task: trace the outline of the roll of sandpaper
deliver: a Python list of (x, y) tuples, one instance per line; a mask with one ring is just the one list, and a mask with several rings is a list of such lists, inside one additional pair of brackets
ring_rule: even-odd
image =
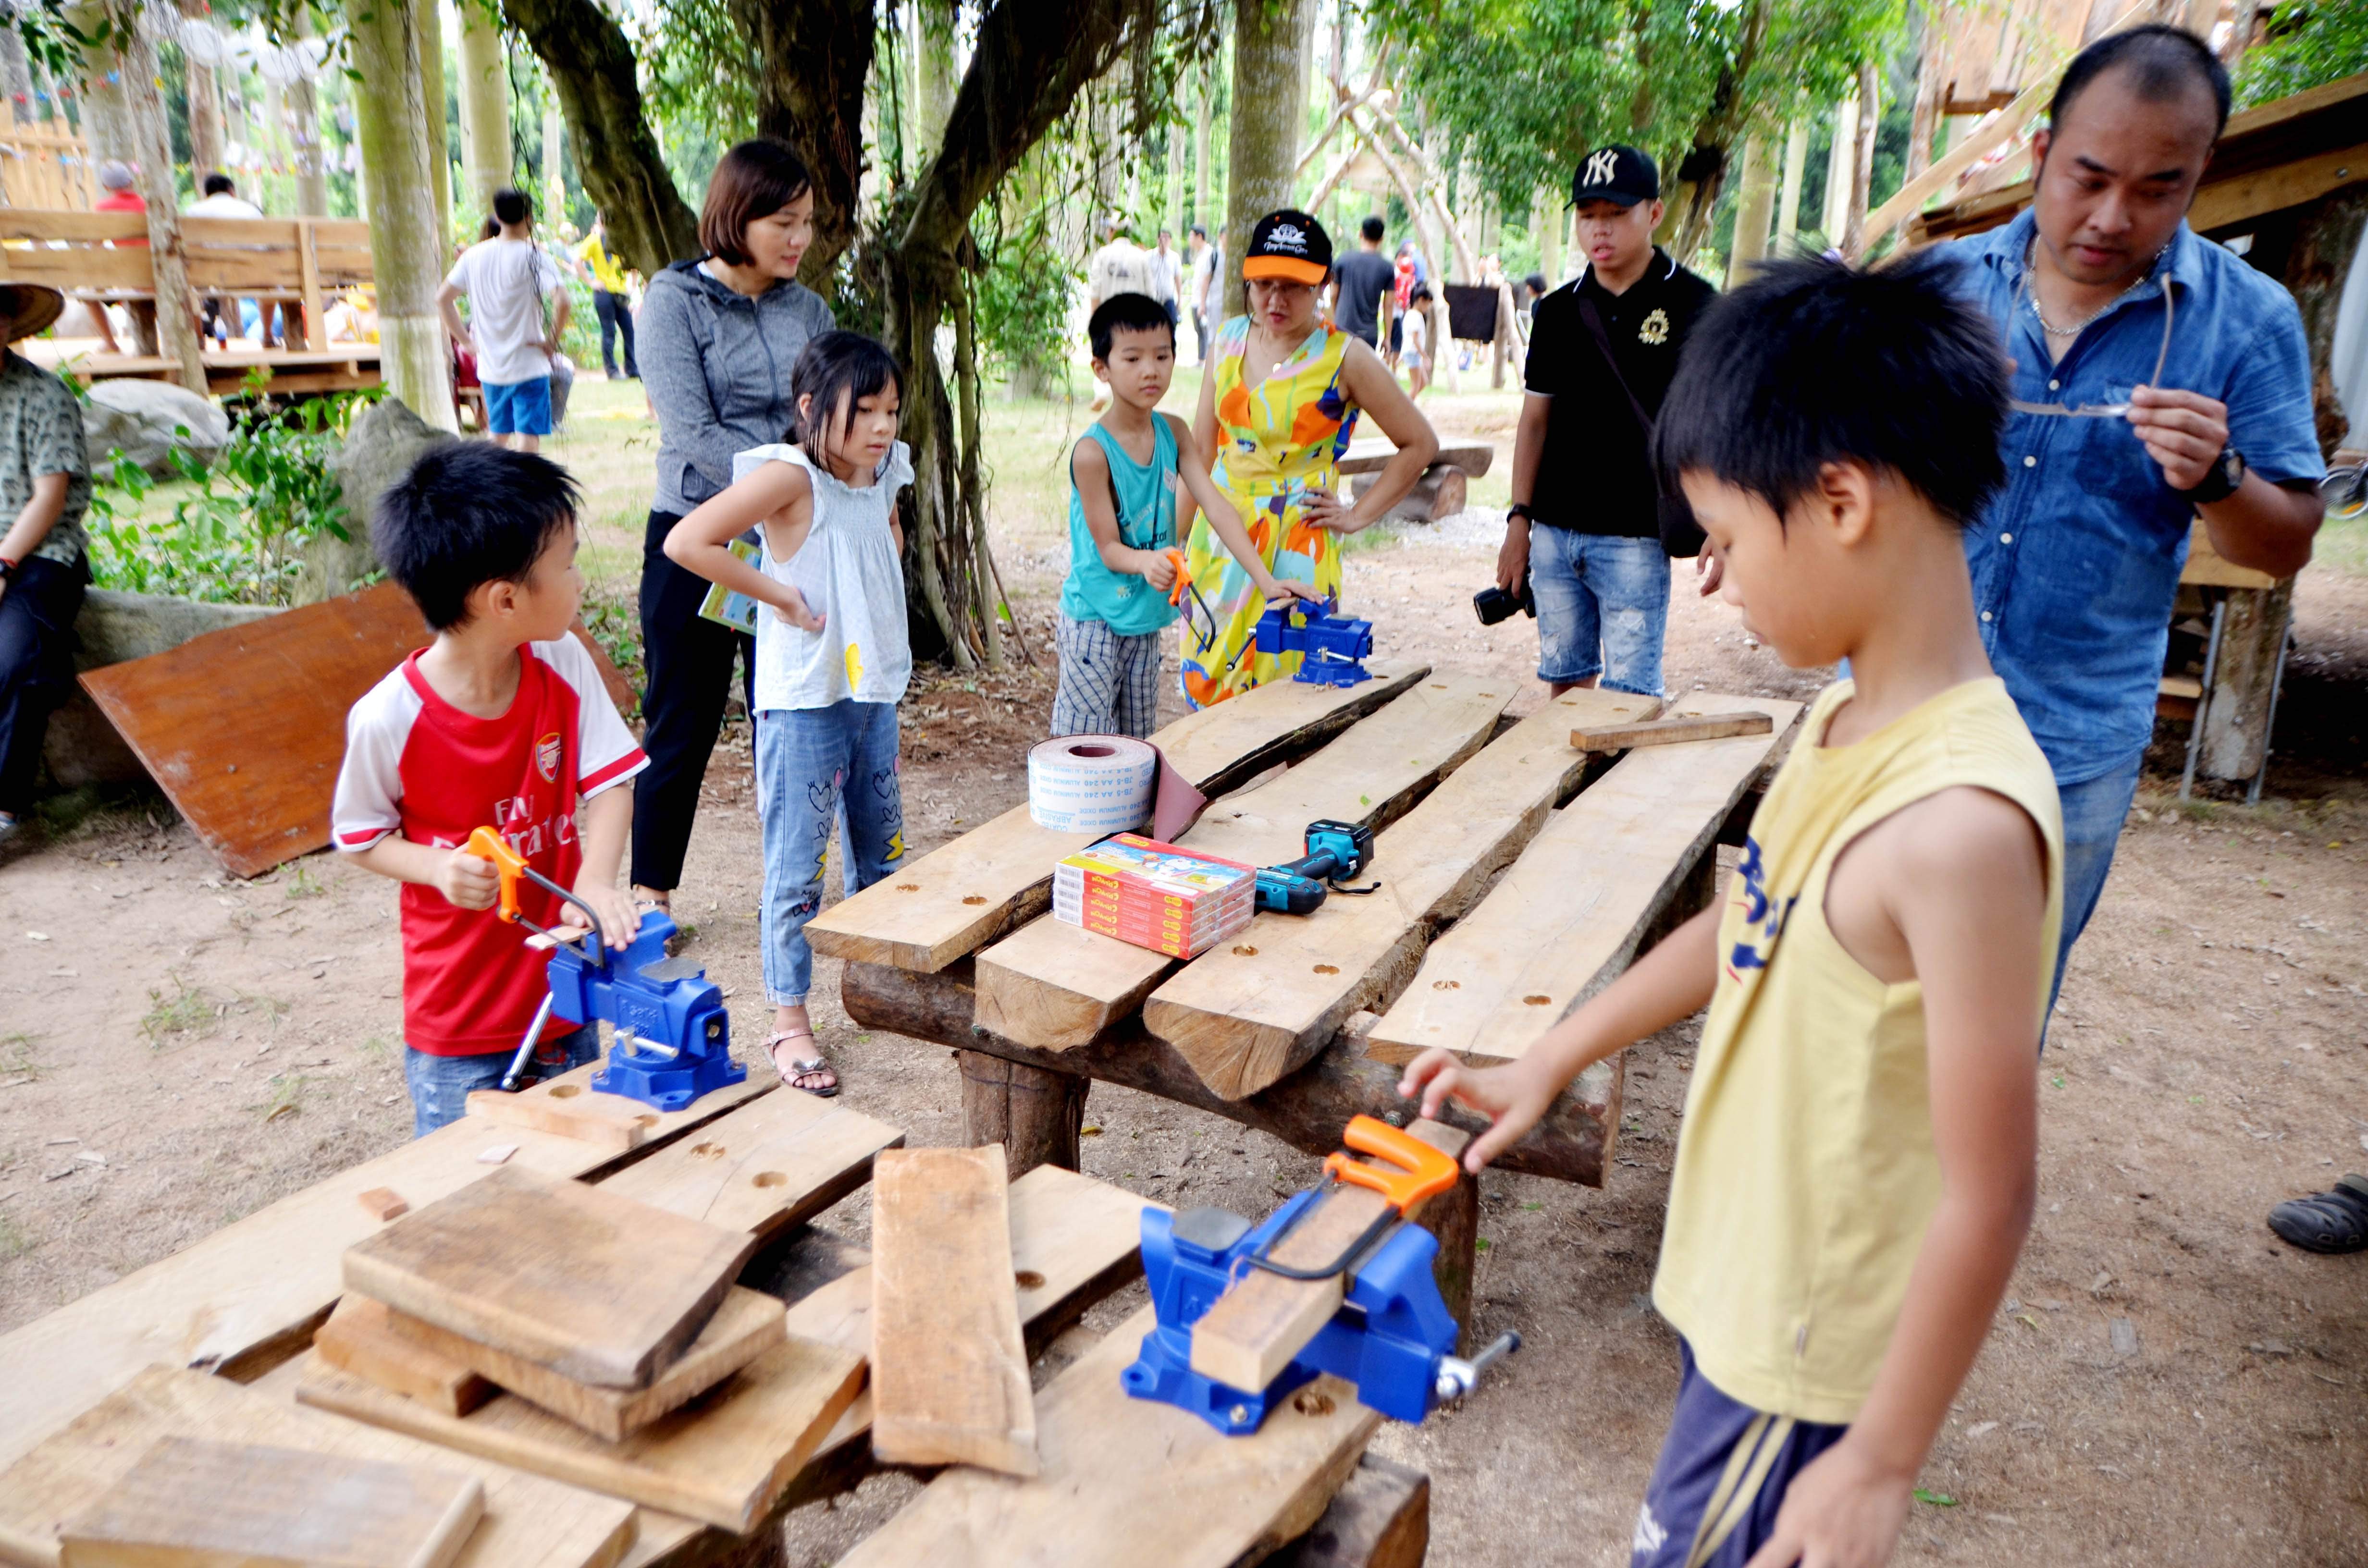
[(1131, 831), (1144, 826), (1151, 817), (1159, 766), (1158, 753), (1144, 742), (1122, 735), (1074, 735), (1048, 741), (1032, 747), (1029, 756), (1030, 815), (1039, 824), (1055, 832), (1103, 835)]

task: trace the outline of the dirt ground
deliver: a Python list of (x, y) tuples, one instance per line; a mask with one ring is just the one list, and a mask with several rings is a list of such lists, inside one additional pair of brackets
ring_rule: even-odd
[[(2368, 532), (2334, 535), (2298, 588), (2299, 642), (2265, 803), (2176, 805), (2176, 766), (2149, 777), (2093, 926), (2075, 954), (2044, 1062), (2042, 1207), (2009, 1302), (1933, 1455), (1898, 1558), (1902, 1562), (2159, 1564), (2368, 1563), (2368, 1257), (2322, 1259), (2285, 1248), (2262, 1225), (2271, 1204), (2368, 1165)], [(406, 1136), (393, 888), (321, 853), (245, 883), (227, 877), (158, 796), (63, 810), (0, 875), (0, 1331), (14, 1327)], [(1676, 1382), (1675, 1342), (1646, 1301), (1694, 1029), (1685, 1025), (1631, 1052), (1627, 1119), (1607, 1191), (1494, 1174), (1485, 1178), (1476, 1333), (1519, 1328), (1526, 1348), (1467, 1406), (1375, 1441), (1432, 1473), (1433, 1562), (1620, 1564)], [(1083, 405), (997, 406), (997, 546), (1038, 665), (996, 676), (926, 677), (905, 705), (906, 813), (914, 846), (928, 849), (1024, 797), (1024, 746), (1041, 734), (1053, 687), (1047, 619), (1065, 557), (1060, 457)], [(1353, 608), (1374, 617), (1382, 651), (1520, 676), (1535, 660), (1530, 622), (1479, 628), (1467, 603), (1492, 570), (1502, 466), (1454, 522), (1370, 537), (1348, 564)], [(1160, 1200), (1261, 1211), (1315, 1175), (1315, 1163), (1258, 1132), (1104, 1085), (1090, 1104), (1086, 1169)], [(754, 910), (761, 869), (744, 727), (734, 728), (712, 767), (677, 915), (732, 994), (744, 1039), (762, 1022)], [(652, 444), (636, 388), (586, 383), (559, 455), (586, 479), (595, 597), (629, 606)], [(944, 1049), (857, 1030), (836, 1006), (836, 965), (818, 964), (816, 1021), (857, 1107), (903, 1125), (916, 1146), (958, 1141), (956, 1074)], [(1672, 694), (1694, 688), (1807, 697), (1822, 676), (1784, 669), (1679, 581), (1667, 658)], [(791, 1562), (825, 1564), (910, 1495), (911, 1481), (884, 1478), (791, 1520)], [(1443, 431), (1510, 437), (1510, 395), (1427, 399)], [(860, 1197), (826, 1220), (860, 1240), (869, 1218)], [(1142, 1303), (1135, 1286), (1088, 1319), (1104, 1329)]]

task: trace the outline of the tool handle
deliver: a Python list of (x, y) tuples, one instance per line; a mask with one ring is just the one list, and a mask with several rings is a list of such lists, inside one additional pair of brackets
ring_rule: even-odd
[(1192, 580), (1184, 551), (1180, 549), (1171, 548), (1161, 551), (1174, 568), (1175, 578), (1168, 594), (1168, 601), (1172, 607), (1180, 608), (1185, 596), (1192, 588)]
[(1508, 1331), (1470, 1359), (1451, 1356), (1442, 1358), (1435, 1379), (1434, 1392), (1436, 1403), (1449, 1403), (1467, 1395), (1493, 1365), (1521, 1346), (1518, 1332)]
[(1349, 1148), (1387, 1163), (1376, 1165), (1352, 1160), (1347, 1153), (1336, 1152), (1326, 1159), (1325, 1169), (1338, 1181), (1375, 1190), (1403, 1214), (1415, 1204), (1452, 1189), (1461, 1175), (1456, 1159), (1404, 1131), (1370, 1116), (1359, 1115), (1347, 1123), (1343, 1140)]
[(523, 918), (518, 898), (518, 881), (523, 876), (581, 911), (589, 927), (589, 940), (585, 949), (587, 958), (598, 959), (605, 951), (605, 935), (598, 915), (588, 903), (537, 871), (489, 825), (473, 829), (464, 846), (465, 852), (489, 861), (495, 867), (500, 886), (495, 913), (504, 923), (525, 925), (538, 933), (548, 934), (547, 929)]

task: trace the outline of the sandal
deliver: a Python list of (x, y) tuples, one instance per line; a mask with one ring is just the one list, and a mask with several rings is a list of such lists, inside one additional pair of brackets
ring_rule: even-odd
[(2269, 1213), (2268, 1225), (2283, 1239), (2298, 1247), (2320, 1254), (2348, 1254), (2368, 1250), (2368, 1176), (2354, 1174), (2345, 1176), (2328, 1191), (2280, 1203)]
[[(781, 1030), (769, 1035), (761, 1046), (771, 1062), (783, 1085), (823, 1098), (835, 1097), (841, 1091), (835, 1071), (825, 1058), (818, 1054), (807, 1059), (792, 1058), (785, 1069), (777, 1053), (777, 1048), (783, 1043), (799, 1039), (814, 1040), (812, 1030)], [(822, 1086), (811, 1086), (797, 1080), (825, 1075), (829, 1075), (830, 1083)]]

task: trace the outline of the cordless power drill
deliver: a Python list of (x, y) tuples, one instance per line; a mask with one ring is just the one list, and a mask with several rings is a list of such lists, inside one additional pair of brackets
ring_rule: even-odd
[(1256, 907), (1260, 910), (1304, 915), (1322, 905), (1329, 890), (1349, 893), (1371, 893), (1374, 887), (1357, 889), (1339, 885), (1364, 871), (1374, 857), (1374, 834), (1369, 825), (1321, 819), (1307, 825), (1305, 832), (1306, 855), (1296, 860), (1258, 869), (1256, 883)]

